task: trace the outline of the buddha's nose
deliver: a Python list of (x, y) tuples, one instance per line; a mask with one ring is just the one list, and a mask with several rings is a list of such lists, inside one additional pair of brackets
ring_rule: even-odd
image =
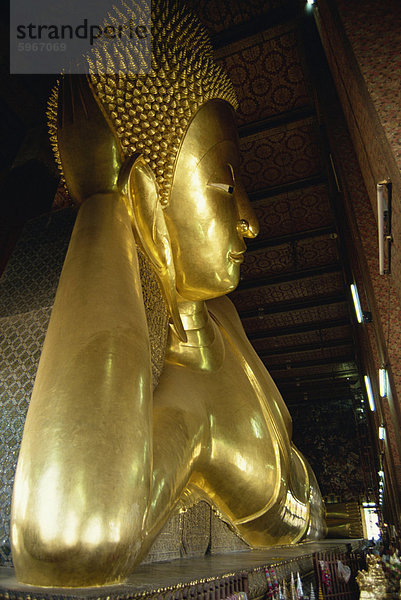
[(244, 237), (251, 238), (255, 238), (259, 232), (259, 225), (257, 219), (246, 192), (243, 184), (237, 181), (235, 189), (236, 200), (238, 209), (239, 219), (237, 226), (238, 233)]

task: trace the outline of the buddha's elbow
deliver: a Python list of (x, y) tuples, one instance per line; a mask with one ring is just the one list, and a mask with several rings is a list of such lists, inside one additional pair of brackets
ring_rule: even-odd
[(141, 548), (141, 535), (140, 526), (130, 523), (103, 523), (94, 516), (89, 518), (79, 526), (72, 524), (49, 528), (17, 523), (13, 523), (12, 540), (13, 558), (17, 581), (31, 585), (61, 587), (83, 587), (119, 583), (127, 577), (135, 565)]

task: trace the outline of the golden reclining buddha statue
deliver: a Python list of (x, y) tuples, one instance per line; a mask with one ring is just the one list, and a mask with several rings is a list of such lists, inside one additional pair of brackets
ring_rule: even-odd
[[(292, 420), (277, 388), (244, 334), (238, 315), (226, 294), (237, 287), (246, 246), (243, 238), (255, 238), (259, 227), (240, 180), (238, 139), (233, 112), (236, 102), (232, 86), (223, 71), (213, 62), (211, 46), (201, 25), (183, 9), (160, 0), (152, 14), (152, 66), (149, 74), (137, 74), (117, 68), (110, 74), (97, 65), (88, 76), (65, 76), (54, 93), (49, 112), (53, 140), (69, 193), (80, 206), (57, 292), (25, 426), (16, 475), (12, 511), (12, 552), (18, 581), (39, 586), (92, 586), (121, 582), (144, 557), (168, 518), (176, 511), (204, 499), (250, 547), (262, 547), (320, 538), (326, 532), (320, 491), (310, 467), (291, 442)], [(103, 59), (99, 53), (89, 58), (93, 65)], [(123, 52), (106, 55), (109, 63)], [(129, 10), (129, 0), (120, 0), (125, 10)]]

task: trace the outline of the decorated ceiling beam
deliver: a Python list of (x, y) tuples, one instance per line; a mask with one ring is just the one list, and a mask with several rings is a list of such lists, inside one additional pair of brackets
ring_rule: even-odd
[(329, 225), (330, 226), (320, 227), (315, 229), (307, 230), (280, 236), (251, 240), (247, 245), (248, 249), (247, 252), (251, 253), (257, 250), (265, 248), (297, 241), (324, 235), (337, 235), (335, 226)]
[(274, 328), (271, 328), (267, 330), (260, 330), (256, 332), (250, 332), (247, 334), (250, 340), (262, 339), (270, 337), (277, 337), (290, 335), (314, 331), (320, 331), (326, 329), (330, 329), (338, 327), (342, 327), (350, 324), (350, 320), (347, 318), (343, 318), (339, 319), (320, 321), (297, 325)]
[(264, 278), (241, 281), (237, 289), (239, 291), (247, 289), (254, 289), (278, 283), (287, 282), (333, 273), (338, 273), (342, 271), (341, 263), (337, 262), (332, 264), (315, 267), (294, 272), (288, 272)]
[(282, 355), (316, 350), (333, 348), (345, 346), (349, 346), (353, 344), (352, 338), (343, 338), (338, 340), (330, 340), (307, 344), (299, 344), (291, 346), (285, 346), (278, 348), (274, 348), (267, 350), (263, 350), (259, 351), (260, 356), (264, 358), (269, 356)]
[(263, 305), (253, 310), (238, 311), (242, 321), (250, 318), (258, 317), (262, 319), (264, 315), (270, 315), (296, 311), (311, 308), (327, 306), (342, 303), (346, 303), (347, 299), (343, 293), (339, 293), (334, 295), (320, 296), (315, 296), (311, 298), (303, 298), (298, 300), (286, 301)]
[(219, 55), (218, 50), (238, 41), (238, 39), (243, 39), (268, 30), (283, 24), (288, 24), (289, 21), (295, 20), (300, 17), (302, 9), (302, 4), (291, 0), (271, 10), (246, 22), (231, 27), (227, 30), (212, 35), (211, 39), (214, 49), (217, 50), (216, 56), (218, 59)]
[(286, 363), (269, 364), (269, 370), (272, 371), (290, 370), (292, 369), (312, 367), (323, 365), (333, 364), (350, 363), (354, 362), (354, 357), (351, 353), (340, 357), (334, 357), (293, 362), (289, 361), (285, 362)]
[(322, 174), (318, 174), (312, 176), (281, 184), (277, 186), (272, 186), (251, 192), (248, 192), (248, 196), (252, 202), (265, 199), (298, 190), (319, 185), (326, 184), (328, 180), (327, 176)]
[(256, 134), (269, 131), (275, 128), (286, 126), (286, 125), (312, 117), (316, 115), (315, 107), (309, 106), (299, 108), (284, 112), (278, 115), (275, 115), (259, 121), (248, 123), (238, 127), (238, 133), (240, 138), (244, 138)]

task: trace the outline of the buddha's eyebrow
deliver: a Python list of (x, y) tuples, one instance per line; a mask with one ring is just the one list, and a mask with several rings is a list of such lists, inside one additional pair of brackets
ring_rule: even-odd
[(232, 139), (231, 141), (229, 138), (225, 138), (217, 142), (208, 148), (204, 153), (199, 159), (197, 163), (195, 168), (197, 168), (204, 158), (218, 146), (224, 143), (228, 142), (232, 143)]

